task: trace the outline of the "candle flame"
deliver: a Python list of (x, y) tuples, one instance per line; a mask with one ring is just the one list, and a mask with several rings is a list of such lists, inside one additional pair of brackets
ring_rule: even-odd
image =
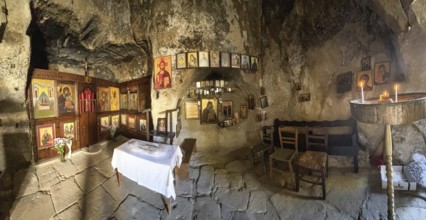
[(398, 84), (395, 84), (394, 86), (394, 90), (397, 91), (398, 89)]
[(360, 86), (362, 89), (363, 85), (363, 81), (360, 81)]

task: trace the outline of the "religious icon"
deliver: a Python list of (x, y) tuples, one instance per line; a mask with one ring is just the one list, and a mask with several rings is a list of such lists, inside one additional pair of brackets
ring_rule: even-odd
[(231, 67), (230, 62), (230, 54), (226, 52), (221, 52), (221, 67)]
[(120, 101), (121, 99), (121, 109), (123, 110), (127, 110), (128, 108), (128, 95), (126, 94), (121, 94)]
[(381, 63), (377, 63), (376, 62), (374, 72), (375, 70), (374, 77), (374, 84), (386, 84), (390, 82), (390, 62), (383, 62)]
[(217, 115), (217, 100), (215, 99), (202, 99), (201, 102), (201, 124), (213, 123), (217, 123), (218, 118)]
[(144, 119), (140, 118), (139, 121), (139, 131), (144, 132), (146, 132), (147, 128), (147, 123), (146, 119)]
[(363, 89), (367, 91), (373, 89), (372, 75), (371, 70), (366, 70), (364, 71), (359, 72), (356, 74), (357, 80), (357, 90), (361, 91), (361, 87), (360, 86), (362, 81), (362, 83)]
[(138, 110), (138, 99), (137, 95), (139, 94), (135, 93), (130, 93), (129, 96), (129, 110)]
[(155, 72), (154, 79), (154, 89), (158, 89), (171, 88), (172, 84), (172, 77), (171, 60), (171, 56), (162, 56), (164, 57), (159, 57), (154, 59), (154, 74)]
[(255, 105), (256, 107), (255, 102), (254, 96), (255, 95), (252, 94), (248, 95), (248, 108), (251, 109), (255, 109)]
[(36, 119), (41, 118), (55, 117), (57, 115), (57, 111), (55, 97), (55, 82), (52, 80), (36, 79), (32, 79), (31, 86), (32, 84), (32, 93), (34, 113), (34, 116)]
[(251, 59), (250, 63), (252, 71), (253, 70), (257, 70), (258, 68), (258, 58), (256, 57), (251, 56), (250, 59)]
[(128, 127), (134, 129), (136, 129), (136, 117), (132, 115), (129, 115), (128, 118)]
[(199, 67), (209, 67), (209, 58), (208, 54), (209, 55), (207, 51), (199, 51), (198, 53), (199, 57), (198, 55), (199, 61)]
[[(342, 93), (346, 92), (351, 91), (353, 82), (353, 75), (351, 71), (344, 73), (338, 75), (336, 81), (336, 92), (338, 93)], [(370, 82), (371, 84), (371, 79)]]
[(76, 129), (75, 122), (73, 121), (71, 122), (63, 122), (61, 128), (62, 136), (68, 139), (75, 140), (76, 140)]
[(241, 105), (240, 108), (240, 112), (241, 118), (247, 118), (248, 114), (248, 110), (247, 105), (243, 104), (245, 105)]
[(119, 126), (119, 116), (118, 114), (116, 115), (111, 116), (111, 122), (112, 126), (116, 127), (117, 129)]
[(247, 55), (241, 55), (241, 68), (245, 69), (249, 69), (250, 67), (250, 63), (249, 56)]
[(267, 96), (263, 96), (261, 97), (260, 98), (260, 104), (261, 108), (265, 108), (269, 106)]
[(157, 121), (157, 132), (166, 133), (167, 131), (167, 119), (165, 118), (158, 118)]
[(121, 125), (127, 125), (127, 115), (125, 114), (121, 114)]
[(240, 63), (241, 65), (240, 61), (241, 57), (240, 59), (240, 54), (232, 54), (231, 57), (231, 67), (234, 68), (239, 68), (241, 67)]
[(38, 125), (36, 129), (37, 131), (37, 139), (38, 147), (40, 148), (49, 147), (53, 146), (53, 141), (55, 137), (55, 124), (47, 124), (43, 125)]
[(110, 111), (116, 111), (120, 110), (119, 101), (119, 88), (115, 87), (110, 87)]
[(76, 111), (76, 103), (77, 105), (76, 98), (75, 83), (58, 81), (57, 85), (58, 103), (58, 109), (59, 115), (63, 115), (69, 113), (75, 113)]
[(220, 52), (218, 51), (210, 51), (210, 67), (220, 67)]
[(145, 93), (140, 93), (139, 98), (140, 96), (139, 101), (139, 111), (142, 111), (146, 109), (146, 97)]
[(190, 68), (194, 68), (198, 67), (198, 53), (196, 52), (189, 52), (188, 54), (187, 52), (187, 57), (188, 67)]
[(100, 124), (101, 124), (100, 128), (101, 132), (106, 131), (107, 131), (110, 125), (110, 117), (108, 116), (102, 116), (104, 117), (100, 117)]
[(227, 100), (222, 102), (222, 107), (223, 115), (226, 117), (232, 117), (233, 113), (232, 101), (228, 100)]
[(109, 94), (109, 88), (105, 87), (98, 87), (98, 110), (101, 111), (109, 111), (110, 107)]
[(180, 69), (182, 68), (186, 68), (186, 61), (187, 63), (186, 57), (186, 53), (180, 53), (176, 55), (176, 57), (177, 63), (176, 68)]

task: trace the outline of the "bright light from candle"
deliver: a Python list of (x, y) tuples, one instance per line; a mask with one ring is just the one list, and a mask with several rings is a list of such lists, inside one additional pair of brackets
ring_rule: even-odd
[(395, 95), (395, 102), (398, 102), (398, 84), (396, 84), (394, 85)]

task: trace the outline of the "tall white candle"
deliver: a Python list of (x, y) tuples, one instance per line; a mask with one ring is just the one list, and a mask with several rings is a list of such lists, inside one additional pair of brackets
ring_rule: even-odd
[(398, 102), (398, 86), (396, 83), (394, 87), (395, 91), (395, 102)]
[(361, 92), (361, 102), (364, 103), (364, 95), (363, 86), (363, 82), (360, 82)]

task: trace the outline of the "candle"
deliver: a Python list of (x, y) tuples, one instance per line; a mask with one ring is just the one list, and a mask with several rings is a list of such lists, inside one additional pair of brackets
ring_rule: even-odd
[(364, 103), (364, 94), (363, 87), (363, 83), (361, 80), (360, 84), (361, 90), (361, 102)]
[(395, 102), (398, 102), (398, 86), (396, 83), (394, 87), (395, 91)]

